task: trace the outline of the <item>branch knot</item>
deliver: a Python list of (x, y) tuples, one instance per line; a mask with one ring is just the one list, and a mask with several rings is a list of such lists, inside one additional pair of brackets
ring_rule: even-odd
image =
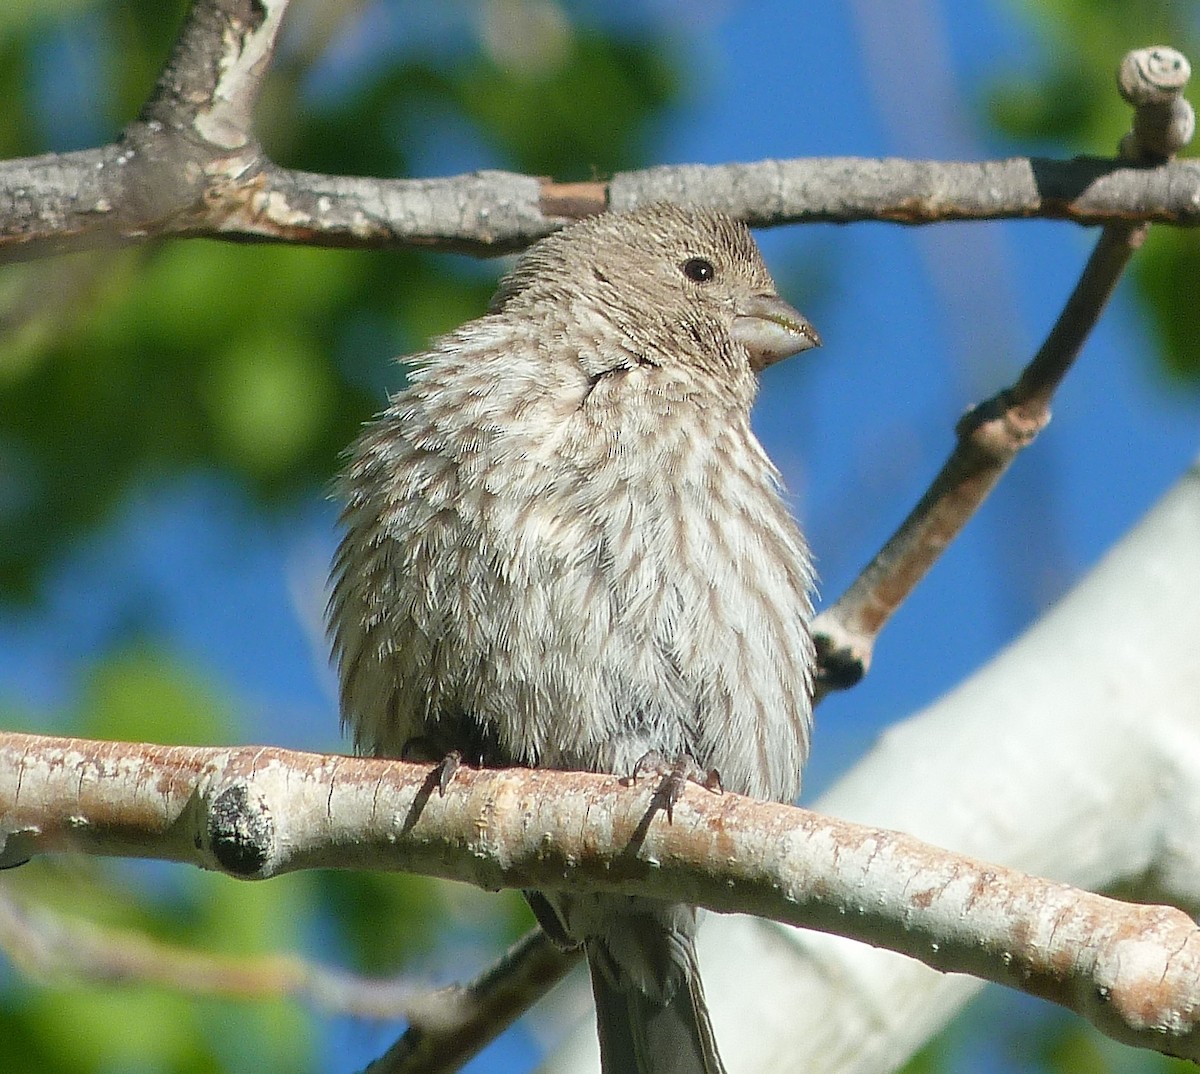
[(211, 852), (219, 865), (233, 875), (246, 878), (260, 874), (273, 856), (276, 838), (276, 825), (269, 806), (262, 795), (252, 791), (244, 781), (238, 781), (222, 789), (211, 802), (208, 818), (208, 833)]

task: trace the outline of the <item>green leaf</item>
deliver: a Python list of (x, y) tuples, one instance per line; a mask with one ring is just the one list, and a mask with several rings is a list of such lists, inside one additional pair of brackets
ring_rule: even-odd
[(290, 468), (314, 445), (329, 420), (335, 386), (328, 366), (310, 338), (278, 325), (244, 333), (213, 357), (204, 394), (218, 450), (247, 470), (270, 476)]
[(85, 735), (105, 739), (154, 742), (164, 744), (218, 744), (234, 737), (232, 706), (199, 674), (167, 654), (147, 644), (137, 644), (109, 656), (91, 668), (81, 690), (75, 726)]

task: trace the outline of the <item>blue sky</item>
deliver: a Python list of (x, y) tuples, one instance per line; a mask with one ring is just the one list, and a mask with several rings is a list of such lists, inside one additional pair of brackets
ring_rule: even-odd
[[(909, 509), (952, 446), (952, 426), (965, 408), (1011, 382), (1038, 345), (1076, 279), (1096, 234), (1063, 223), (1013, 222), (909, 229), (887, 224), (827, 225), (760, 233), (761, 244), (788, 298), (809, 315), (826, 341), (823, 349), (768, 371), (755, 417), (760, 436), (784, 474), (818, 559), (823, 596), (834, 598)], [(321, 750), (343, 748), (319, 622), (323, 577), (335, 537), (332, 505), (314, 500), (285, 518), (267, 519), (213, 475), (199, 474), (179, 484), (142, 487), (107, 530), (70, 553), (55, 572), (45, 604), (30, 614), (0, 608), (0, 703), (26, 715), (25, 730), (56, 729), (53, 714), (73, 699), (79, 670), (135, 615), (153, 622), (180, 653), (214, 678), (247, 715), (239, 738)], [(818, 793), (889, 724), (950, 687), (1018, 633), (1132, 525), (1193, 459), (1200, 444), (1200, 398), (1167, 384), (1154, 364), (1152, 343), (1127, 287), (1123, 287), (1057, 399), (1054, 421), (886, 631), (865, 684), (821, 707), (806, 798)], [(1010, 4), (782, 2), (660, 3), (574, 6), (585, 19), (649, 19), (671, 28), (693, 81), (688, 100), (660, 124), (656, 155), (659, 162), (725, 162), (771, 157), (846, 155), (983, 159), (1034, 152), (1067, 155), (1063, 147), (1016, 145), (988, 136), (973, 109), (993, 80), (1041, 63), (1038, 41)], [(382, 22), (387, 33), (347, 31), (338, 56), (400, 45), (429, 6), (398, 2)], [(459, 133), (443, 145), (431, 140), (421, 160), (431, 174), (496, 163)], [(450, 40), (467, 32), (470, 5), (455, 4), (435, 32)]]

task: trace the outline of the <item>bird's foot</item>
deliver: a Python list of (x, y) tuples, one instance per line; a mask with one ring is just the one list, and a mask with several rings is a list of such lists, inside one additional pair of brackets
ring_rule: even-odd
[(447, 789), (464, 761), (459, 750), (451, 750), (437, 763), (431, 775), (431, 779), (436, 781), (439, 797), (444, 797)]
[(628, 779), (629, 784), (635, 784), (642, 774), (655, 774), (660, 781), (653, 798), (653, 806), (664, 810), (669, 824), (673, 822), (673, 807), (680, 800), (687, 782), (695, 783), (714, 793), (723, 793), (720, 775), (716, 768), (704, 770), (689, 753), (683, 752), (670, 763), (658, 751), (649, 751), (636, 761)]
[[(437, 788), (440, 797), (444, 797), (448, 788), (463, 762), (463, 755), (458, 749), (452, 749), (441, 757), (436, 763), (427, 780), (427, 786)], [(401, 751), (401, 760), (429, 761), (436, 757), (436, 752), (431, 750), (432, 741), (422, 736), (407, 741)]]

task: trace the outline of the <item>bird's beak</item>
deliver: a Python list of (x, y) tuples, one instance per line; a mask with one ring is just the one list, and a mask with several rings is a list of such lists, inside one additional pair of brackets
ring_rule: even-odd
[(808, 349), (821, 346), (821, 339), (816, 331), (803, 315), (775, 294), (759, 294), (739, 301), (732, 330), (733, 338), (747, 348), (751, 366), (757, 372), (776, 362)]

